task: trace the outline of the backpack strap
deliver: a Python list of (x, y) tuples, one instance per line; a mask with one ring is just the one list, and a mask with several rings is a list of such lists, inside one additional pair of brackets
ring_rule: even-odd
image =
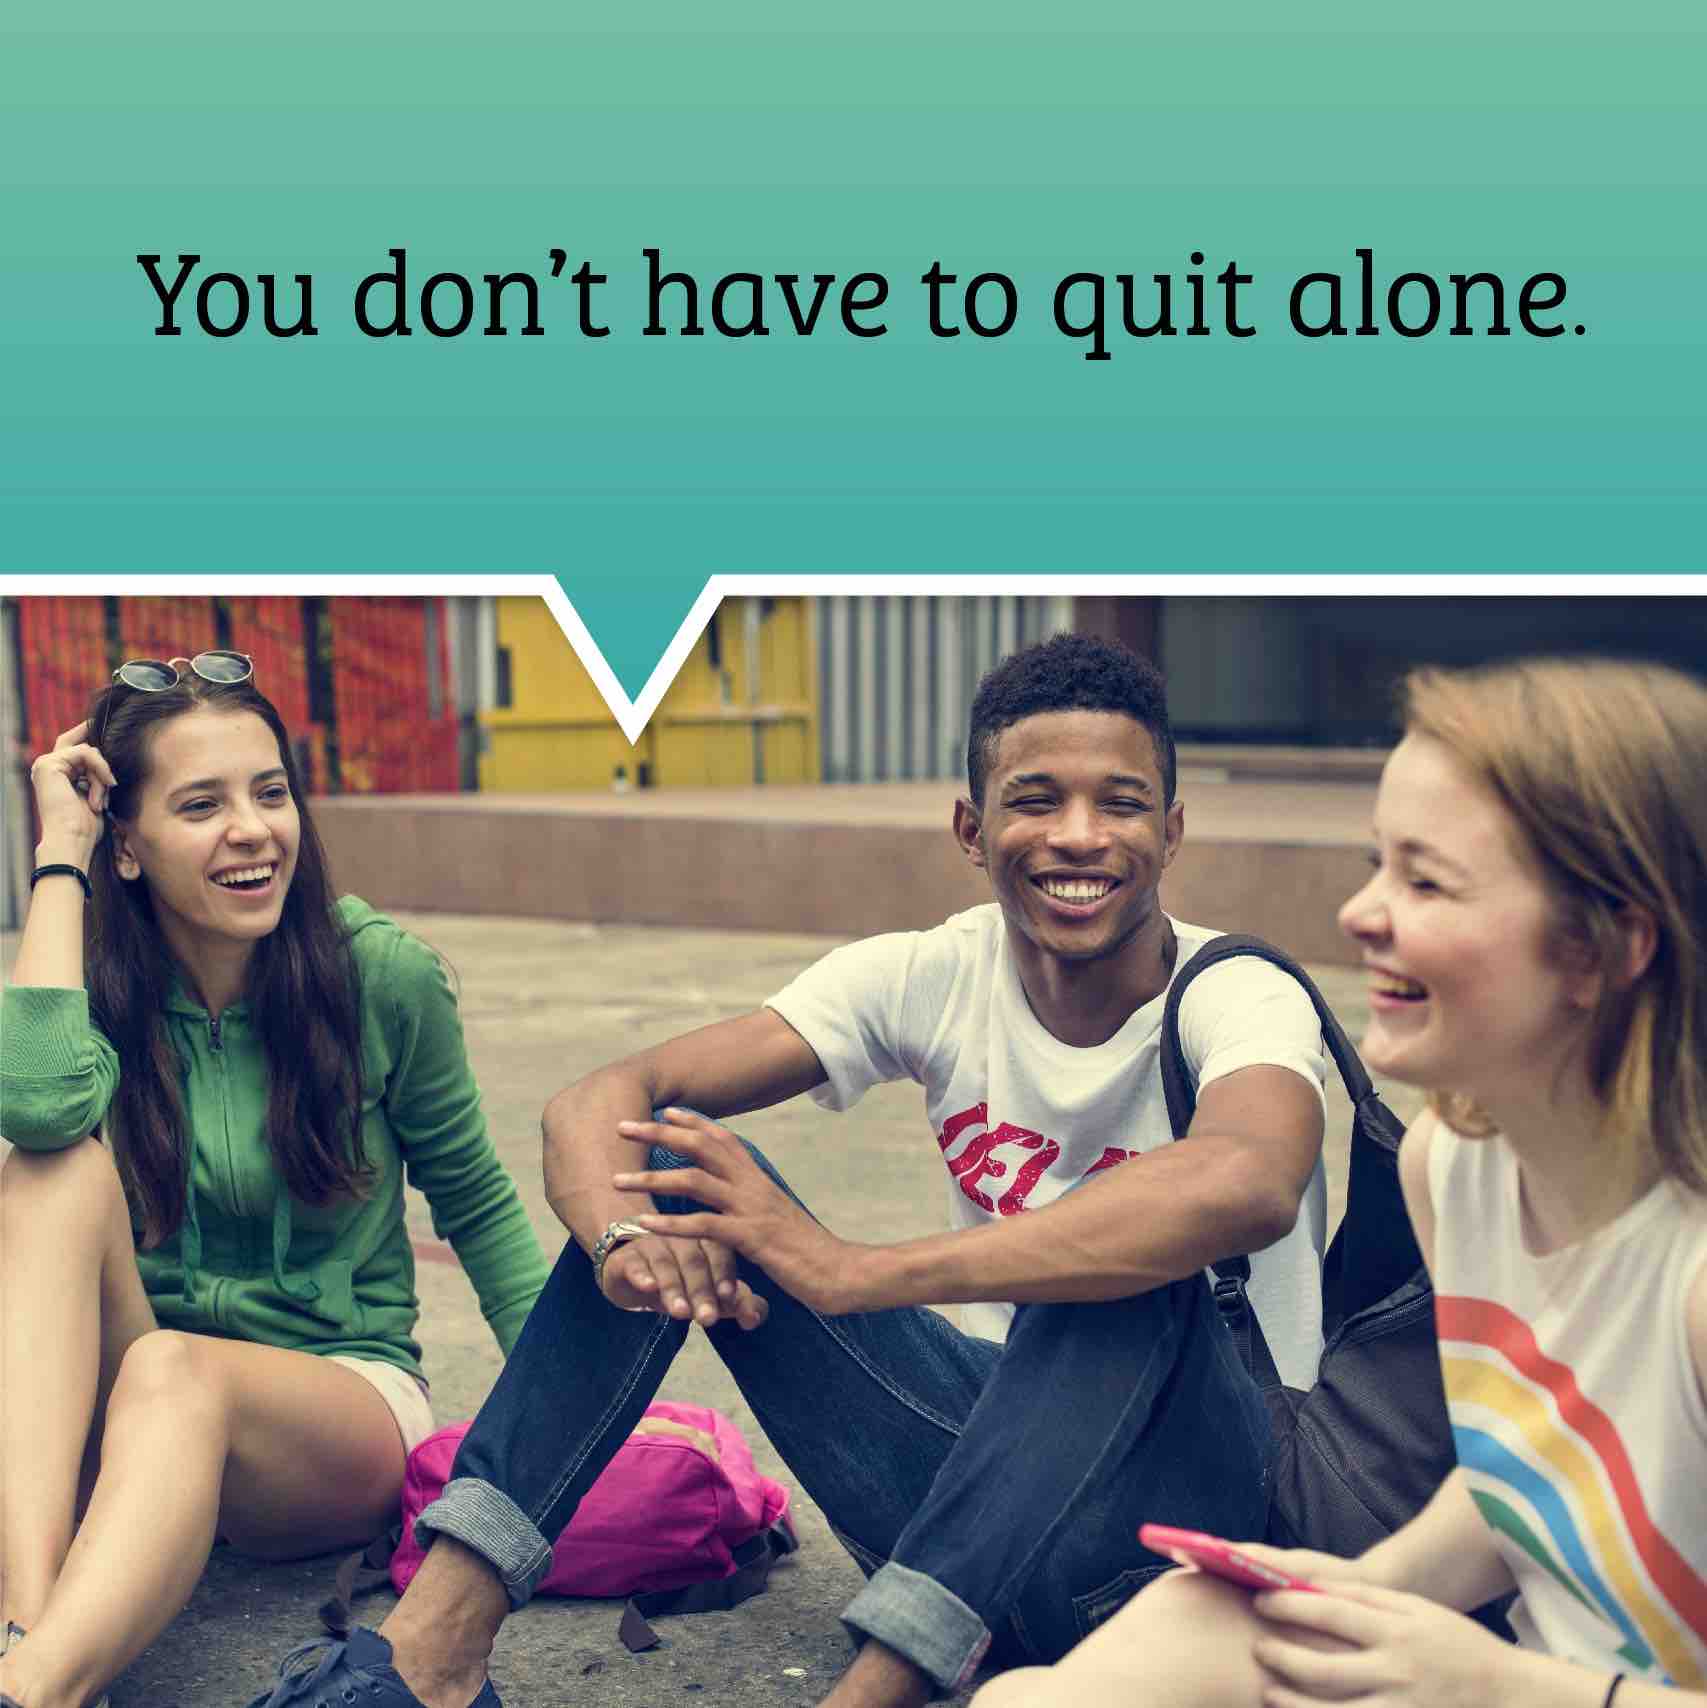
[(703, 1580), (677, 1589), (631, 1595), (619, 1622), (618, 1636), (630, 1653), (643, 1653), (661, 1642), (649, 1621), (656, 1616), (732, 1609), (765, 1589), (773, 1561), (796, 1550), (798, 1543), (787, 1516), (734, 1549), (732, 1557), (737, 1569), (727, 1577)]
[(1186, 989), (1197, 976), (1219, 962), (1241, 956), (1254, 957), (1278, 966), (1302, 986), (1316, 1010), (1327, 1047), (1354, 1106), (1359, 1105), (1375, 1088), (1353, 1044), (1309, 975), (1293, 957), (1265, 940), (1246, 934), (1225, 934), (1210, 940), (1193, 954), (1170, 984), (1164, 1011), (1161, 1068), (1169, 1116), (1176, 1137), (1184, 1137), (1195, 1109), (1195, 1096), (1179, 1040), (1178, 1011)]
[[(798, 1540), (786, 1511), (768, 1528), (731, 1551), (736, 1570), (726, 1577), (707, 1579), (672, 1590), (638, 1593), (627, 1600), (618, 1627), (619, 1638), (629, 1651), (637, 1654), (658, 1646), (661, 1640), (648, 1621), (655, 1616), (732, 1609), (765, 1589), (772, 1563), (798, 1549)], [(353, 1603), (379, 1590), (392, 1588), (388, 1570), (390, 1558), (402, 1540), (401, 1524), (344, 1558), (336, 1569), (334, 1591), (319, 1609), (323, 1626), (334, 1638), (347, 1639), (353, 1627)], [(364, 1567), (375, 1575), (361, 1579)]]
[[(1326, 1045), (1355, 1107), (1374, 1093), (1374, 1086), (1357, 1052), (1311, 978), (1294, 958), (1261, 938), (1242, 934), (1225, 934), (1212, 939), (1195, 952), (1171, 981), (1164, 1006), (1159, 1062), (1170, 1125), (1176, 1138), (1186, 1138), (1195, 1111), (1196, 1095), (1179, 1036), (1179, 1007), (1192, 980), (1212, 966), (1234, 957), (1252, 957), (1280, 967), (1303, 987), (1316, 1011)], [(1248, 1255), (1238, 1254), (1213, 1263), (1215, 1300), (1236, 1342), (1244, 1365), (1262, 1389), (1280, 1388), (1281, 1379), (1249, 1301), (1247, 1290), (1251, 1272)], [(1366, 1142), (1361, 1123), (1354, 1123), (1353, 1146)]]
[[(333, 1593), (320, 1607), (319, 1614), (323, 1627), (334, 1638), (347, 1639), (353, 1626), (353, 1604), (381, 1589), (390, 1589), (389, 1565), (392, 1555), (401, 1542), (402, 1528), (400, 1523), (342, 1559), (335, 1571)], [(364, 1567), (372, 1575), (361, 1577)]]

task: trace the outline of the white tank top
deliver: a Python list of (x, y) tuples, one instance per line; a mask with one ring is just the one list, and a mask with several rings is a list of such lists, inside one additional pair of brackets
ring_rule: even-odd
[(1570, 1247), (1537, 1258), (1524, 1250), (1516, 1160), (1501, 1139), (1468, 1140), (1437, 1123), (1431, 1142), (1429, 1175), (1435, 1222), (1433, 1270), (1444, 1381), (1457, 1455), (1474, 1498), (1523, 1594), (1512, 1620), (1524, 1645), (1588, 1665), (1689, 1689), (1707, 1688), (1707, 1413), (1686, 1334), (1685, 1303), (1707, 1257), (1707, 1201), (1665, 1179), (1608, 1226)]

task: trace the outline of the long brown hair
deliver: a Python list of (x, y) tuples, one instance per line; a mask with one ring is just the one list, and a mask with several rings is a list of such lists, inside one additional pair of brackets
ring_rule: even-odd
[[(1669, 667), (1624, 661), (1534, 659), (1464, 671), (1424, 669), (1410, 674), (1401, 689), (1405, 729), (1438, 740), (1508, 810), (1552, 897), (1557, 949), (1586, 960), (1603, 974), (1601, 999), (1591, 1021), (1588, 1072), (1610, 1138), (1653, 1147), (1665, 1172), (1697, 1191), (1707, 1192), (1707, 963), (1700, 937), (1707, 912), (1707, 685)], [(1633, 981), (1626, 974), (1627, 939), (1619, 915), (1633, 906), (1653, 917), (1658, 940), (1650, 963)], [(1460, 1130), (1488, 1131), (1488, 1119), (1465, 1097), (1437, 1092), (1436, 1110)]]
[[(167, 691), (148, 693), (117, 685), (95, 696), (90, 725), (118, 783), (107, 801), (111, 818), (121, 824), (134, 816), (150, 767), (153, 735), (168, 722), (197, 709), (255, 713), (272, 731), (301, 820), (294, 874), (276, 930), (257, 941), (248, 966), (244, 997), (266, 1053), (269, 1083), (266, 1140), (275, 1165), (293, 1196), (318, 1205), (341, 1193), (359, 1195), (372, 1179), (359, 1134), (362, 1087), (359, 977), (347, 935), (336, 914), (327, 867), (286, 730), (274, 706), (249, 682), (216, 685), (191, 674)], [(119, 878), (109, 833), (92, 856), (87, 983), (92, 1017), (119, 1054), (120, 1076), (105, 1128), (146, 1244), (154, 1245), (176, 1233), (185, 1215), (190, 1127), (182, 1096), (183, 1068), (165, 1023), (164, 1007), (177, 969), (158, 925), (147, 883)]]

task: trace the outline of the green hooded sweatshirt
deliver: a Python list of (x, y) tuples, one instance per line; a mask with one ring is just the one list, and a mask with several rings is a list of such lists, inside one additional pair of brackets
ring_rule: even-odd
[[(437, 1234), (450, 1241), (476, 1289), (484, 1315), (507, 1355), (547, 1276), (545, 1260), (514, 1186), (492, 1146), (467, 1058), (454, 996), (436, 954), (365, 903), (347, 896), (338, 905), (360, 976), (364, 1096), (361, 1135), (374, 1183), (364, 1197), (311, 1206), (290, 1197), (264, 1141), (269, 1077), (265, 1051), (242, 1003), (227, 1008), (217, 1022), (175, 985), (164, 1018), (182, 1066), (190, 1190), (181, 1228), (158, 1248), (138, 1254), (138, 1265), (159, 1326), (239, 1338), (288, 1349), (383, 1360), (420, 1375), (414, 1257), (404, 1215), (404, 1180), (425, 1193)], [(117, 1084), (120, 1064), (110, 1042), (92, 1023), (84, 989), (11, 986), (0, 1011), (0, 1134), (24, 1150), (49, 1151), (75, 1144), (103, 1121)]]

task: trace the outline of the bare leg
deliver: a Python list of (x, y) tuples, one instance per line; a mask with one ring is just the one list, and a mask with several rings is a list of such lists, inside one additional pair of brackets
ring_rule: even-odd
[(934, 1684), (918, 1667), (876, 1639), (867, 1641), (824, 1701), (823, 1708), (920, 1708), (934, 1696)]
[(437, 1536), (407, 1591), (379, 1630), (393, 1647), (393, 1666), (426, 1708), (466, 1708), (485, 1682), (487, 1662), (498, 1630), (510, 1610), (508, 1593), (487, 1560), (451, 1537)]
[(0, 1616), (30, 1630), (37, 1623), (71, 1546), (86, 1445), (98, 1437), (98, 1425), (124, 1353), (136, 1339), (156, 1326), (136, 1267), (128, 1212), (116, 1170), (105, 1146), (91, 1139), (53, 1153), (12, 1152), (0, 1172)]
[(107, 1409), (99, 1474), (85, 1518), (29, 1639), (5, 1659), (5, 1692), (29, 1708), (78, 1708), (147, 1646), (189, 1598), (219, 1529), (244, 1551), (277, 1558), (316, 1553), (370, 1538), (395, 1517), (405, 1457), (396, 1424), (378, 1393), (356, 1373), (310, 1354), (197, 1335), (158, 1330), (136, 1340), (125, 1355)]
[[(1159, 1577), (1055, 1666), (1015, 1669), (992, 1680), (977, 1693), (970, 1708), (1256, 1708), (1262, 1699), (1263, 1676), (1251, 1653), (1253, 1640), (1265, 1628), (1254, 1612), (1250, 1593), (1201, 1572), (1180, 1570)], [(1341, 1648), (1332, 1638), (1319, 1638), (1313, 1646)]]

